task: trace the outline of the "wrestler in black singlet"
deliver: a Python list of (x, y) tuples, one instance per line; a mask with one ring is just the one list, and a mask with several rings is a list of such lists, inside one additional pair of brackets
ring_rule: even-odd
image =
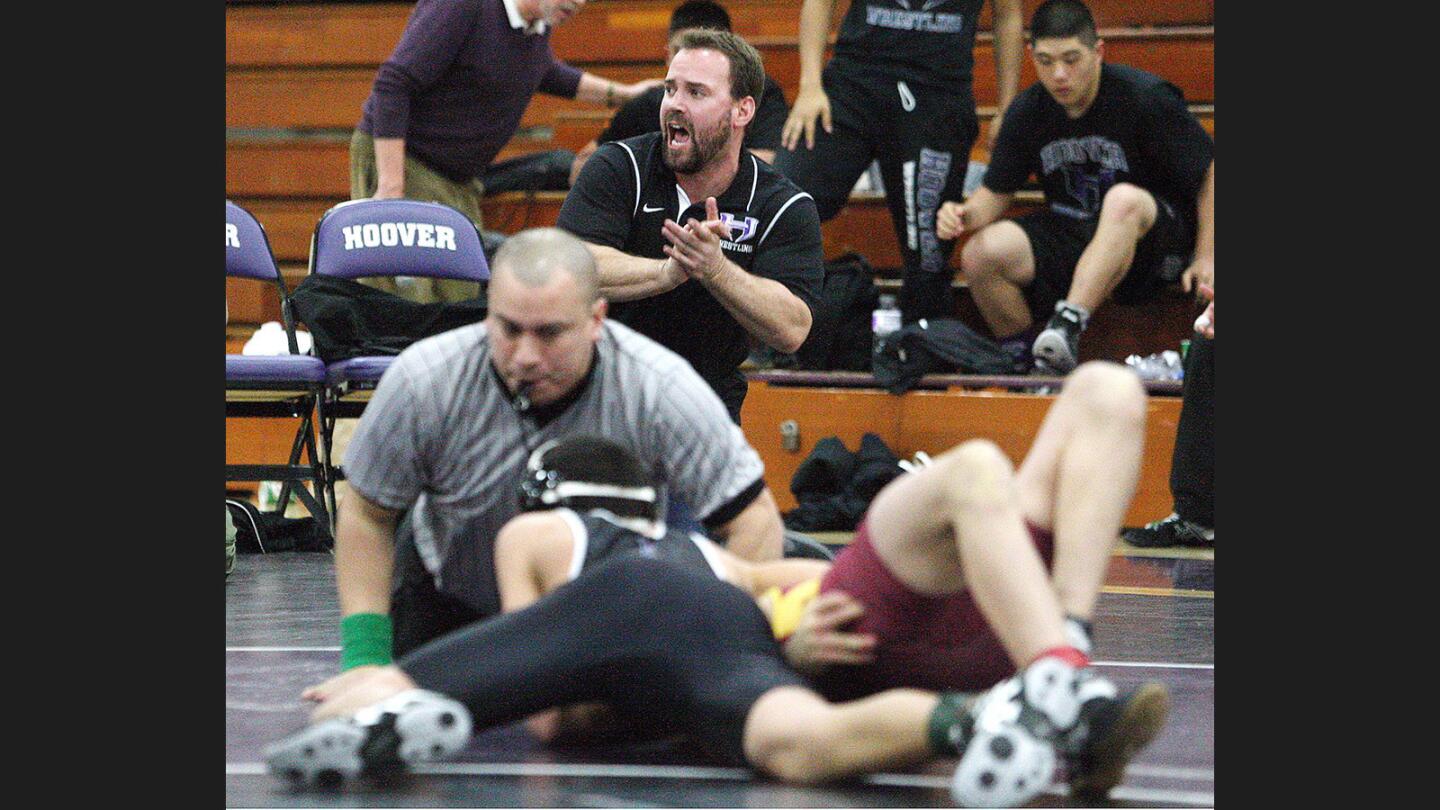
[(610, 704), (624, 721), (655, 733), (685, 733), (722, 762), (744, 765), (743, 730), (749, 711), (761, 696), (776, 687), (805, 684), (786, 664), (764, 614), (747, 593), (694, 566), (625, 550), (586, 569), (576, 578), (522, 610), (479, 623), (426, 644), (396, 662), (420, 687), (456, 697), (468, 707), (476, 729), (509, 723), (549, 708), (585, 701)]

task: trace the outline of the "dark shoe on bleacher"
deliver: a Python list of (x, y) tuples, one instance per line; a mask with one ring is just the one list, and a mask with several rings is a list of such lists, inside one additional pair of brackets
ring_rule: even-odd
[(795, 354), (784, 353), (767, 346), (762, 346), (751, 351), (741, 365), (741, 370), (793, 369), (799, 365)]
[(1033, 343), (1032, 350), (1037, 368), (1046, 373), (1053, 373), (1063, 376), (1078, 366), (1078, 344), (1079, 336), (1085, 325), (1079, 312), (1062, 301), (1056, 305), (1056, 310)]
[(1195, 547), (1214, 548), (1214, 529), (1201, 526), (1196, 523), (1182, 519), (1173, 513), (1165, 519), (1149, 523), (1143, 528), (1125, 529), (1122, 538), (1132, 546), (1148, 548), (1157, 547)]

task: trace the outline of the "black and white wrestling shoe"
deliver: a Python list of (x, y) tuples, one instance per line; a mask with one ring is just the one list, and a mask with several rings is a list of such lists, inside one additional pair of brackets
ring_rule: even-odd
[(266, 748), (263, 755), (270, 772), (299, 788), (334, 788), (353, 778), (402, 770), (412, 763), (448, 758), (463, 748), (471, 736), (472, 724), (468, 710), (456, 700), (431, 691), (411, 689), (359, 710), (349, 717), (326, 719)]

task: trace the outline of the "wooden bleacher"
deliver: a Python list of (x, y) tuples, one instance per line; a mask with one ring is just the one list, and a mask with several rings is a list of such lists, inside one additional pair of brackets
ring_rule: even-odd
[[(353, 128), (378, 67), (399, 40), (411, 3), (339, 4), (316, 3), (275, 6), (227, 5), (227, 128)], [(1107, 58), (1156, 72), (1177, 84), (1192, 103), (1214, 104), (1213, 0), (1137, 3), (1120, 0), (1092, 2), (1106, 44)], [(583, 12), (555, 30), (552, 41), (556, 54), (579, 67), (625, 81), (663, 76), (664, 41), (672, 0), (604, 0), (590, 3)], [(727, 4), (737, 31), (760, 49), (768, 71), (793, 101), (799, 83), (797, 39), (799, 0), (736, 0)], [(982, 17), (975, 58), (975, 95), (980, 106), (995, 104), (993, 49), (988, 4)], [(522, 121), (522, 129), (555, 128), (561, 112), (595, 109), (573, 101), (538, 94)], [(1022, 62), (1022, 87), (1036, 80), (1032, 65)], [(1026, 0), (1027, 16), (1037, 3)]]
[[(282, 268), (293, 281), (303, 273), (309, 231), (326, 208), (348, 197), (348, 138), (378, 67), (398, 42), (412, 3), (287, 3), (276, 6), (231, 2), (226, 6), (227, 98), (227, 196), (256, 213), (272, 235)], [(1180, 85), (1202, 123), (1214, 134), (1213, 0), (1173, 0), (1137, 3), (1132, 0), (1092, 0), (1091, 5), (1107, 43), (1107, 58), (1153, 70)], [(664, 39), (673, 0), (595, 0), (580, 14), (554, 31), (554, 51), (577, 66), (626, 80), (663, 75)], [(793, 100), (798, 83), (797, 31), (800, 0), (732, 0), (727, 4), (736, 28), (763, 52), (768, 69)], [(579, 149), (608, 123), (609, 110), (538, 94), (500, 158), (555, 148)], [(882, 202), (859, 198), (824, 229), (828, 257), (856, 249), (884, 271), (901, 264)], [(994, 72), (989, 4), (982, 14), (976, 57), (975, 90), (984, 129), (994, 114)], [(487, 227), (512, 233), (514, 223), (545, 224), (550, 202), (502, 196), (489, 205)], [(1035, 80), (1032, 65), (1023, 61), (1022, 86)], [(977, 145), (972, 158), (988, 160), (984, 147)], [(1025, 0), (1026, 18), (1040, 0)]]
[[(265, 227), (290, 286), (303, 278), (311, 231), (322, 212), (348, 197), (348, 140), (379, 65), (398, 41), (413, 3), (311, 2), (254, 3), (226, 1), (226, 195), (255, 214)], [(876, 390), (805, 388), (756, 381), (744, 409), (745, 431), (767, 464), (767, 479), (783, 507), (791, 506), (788, 477), (820, 437), (839, 434), (853, 447), (864, 430), (874, 430), (900, 453), (941, 450), (973, 435), (991, 435), (1018, 461), (1049, 398), (971, 390), (913, 391), (897, 398)], [(1205, 128), (1214, 134), (1214, 0), (1088, 0), (1106, 42), (1106, 58), (1158, 73), (1178, 85)], [(555, 30), (552, 41), (556, 55), (582, 68), (623, 82), (662, 76), (666, 28), (675, 0), (591, 0), (580, 14)], [(1101, 356), (1114, 359), (1176, 346), (1188, 333), (1195, 306), (1185, 298), (1170, 296), (1138, 308), (1109, 304), (1097, 311), (1082, 347), (1082, 360)], [(769, 71), (793, 102), (798, 84), (797, 34), (800, 0), (724, 0), (737, 31), (760, 50)], [(598, 134), (609, 120), (609, 110), (537, 94), (500, 158), (556, 148), (577, 149)], [(893, 286), (899, 255), (883, 197), (855, 197), (823, 230), (827, 258), (856, 249), (881, 271), (883, 285)], [(1142, 482), (1127, 523), (1133, 525), (1168, 514), (1168, 467), (1179, 403), (1173, 396), (1152, 399)], [(502, 194), (485, 201), (486, 227), (508, 233), (555, 222), (563, 193)], [(996, 102), (990, 3), (984, 6), (976, 48), (974, 88), (984, 129), (988, 127)], [(272, 290), (238, 284), (226, 286), (233, 325), (279, 319), (279, 301)], [(227, 460), (241, 463), (289, 427), (242, 419), (227, 430)], [(776, 425), (804, 413), (801, 449), (782, 451)], [(981, 323), (960, 279), (959, 314), (970, 323)], [(238, 352), (244, 326), (232, 326), (227, 343)], [(1022, 194), (1015, 213), (1036, 205), (1039, 194)], [(1022, 88), (1036, 79), (1028, 59), (1022, 61)], [(1041, 0), (1024, 0), (1026, 20)], [(978, 145), (971, 158), (986, 161), (989, 155)]]
[[(743, 431), (765, 465), (766, 479), (782, 512), (797, 506), (788, 484), (798, 466), (822, 437), (837, 436), (852, 450), (858, 447), (861, 435), (871, 431), (902, 457), (911, 457), (918, 449), (934, 454), (975, 436), (993, 439), (1016, 465), (1023, 459), (1053, 397), (1011, 393), (997, 388), (977, 389), (963, 386), (957, 375), (933, 375), (925, 379), (932, 382), (898, 397), (874, 388), (788, 384), (782, 372), (754, 372), (742, 414)], [(1171, 509), (1168, 478), (1180, 407), (1177, 397), (1152, 396), (1147, 406), (1145, 446), (1137, 492), (1124, 523), (1134, 527), (1164, 517)], [(226, 463), (252, 463), (286, 453), (295, 428), (294, 419), (228, 419), (226, 426)], [(227, 352), (239, 353), (250, 330), (235, 325), (227, 328)], [(793, 450), (785, 449), (780, 424), (795, 421), (800, 444)], [(231, 489), (252, 490), (254, 483), (232, 482)]]
[[(1027, 452), (1054, 397), (1008, 392), (1000, 389), (974, 390), (955, 386), (942, 390), (911, 390), (898, 397), (881, 390), (788, 385), (764, 378), (784, 375), (754, 373), (742, 411), (743, 432), (764, 461), (766, 480), (783, 512), (798, 505), (788, 486), (792, 476), (820, 439), (837, 435), (851, 450), (857, 449), (863, 433), (874, 433), (902, 458), (909, 458), (919, 449), (934, 454), (973, 438), (990, 438), (1018, 466)], [(1178, 397), (1151, 396), (1147, 405), (1145, 440), (1140, 479), (1124, 525), (1138, 526), (1167, 516), (1172, 508), (1168, 480), (1181, 402)], [(793, 451), (784, 449), (780, 424), (792, 420), (799, 429), (799, 446)]]

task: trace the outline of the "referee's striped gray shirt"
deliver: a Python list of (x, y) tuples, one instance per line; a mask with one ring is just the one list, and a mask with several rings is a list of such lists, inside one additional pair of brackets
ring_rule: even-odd
[(763, 474), (763, 465), (712, 389), (677, 355), (616, 321), (605, 321), (597, 346), (596, 367), (583, 393), (563, 413), (541, 428), (526, 416), (525, 426), (491, 369), (490, 346), (484, 322), (423, 339), (403, 351), (382, 378), (346, 451), (344, 469), (351, 486), (368, 500), (392, 510), (414, 507), (408, 517), (422, 561), (437, 578), (437, 587), (488, 614), (500, 610), (493, 569), (493, 539), (500, 528), (518, 512), (517, 487), (530, 449), (552, 438), (581, 433), (597, 434), (630, 448), (668, 490), (679, 494), (700, 518), (733, 512), (736, 498), (754, 487)]

